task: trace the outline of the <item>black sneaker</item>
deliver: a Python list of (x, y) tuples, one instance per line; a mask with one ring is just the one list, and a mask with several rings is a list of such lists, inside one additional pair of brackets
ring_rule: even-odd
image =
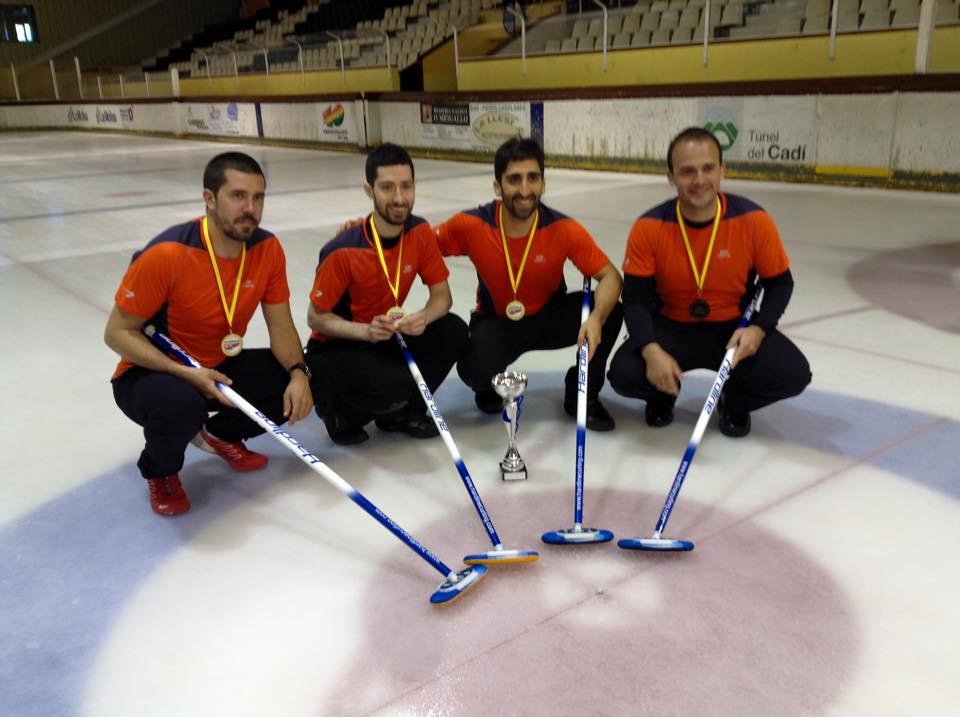
[[(603, 432), (614, 430), (616, 425), (613, 417), (598, 399), (587, 401), (586, 410), (586, 427), (592, 431)], [(566, 413), (572, 417), (576, 417), (576, 403), (572, 403), (565, 401), (563, 406)]]
[(433, 420), (425, 414), (416, 415), (397, 415), (386, 417), (379, 417), (375, 419), (375, 423), (379, 429), (388, 432), (397, 432), (404, 433), (415, 438), (430, 438), (438, 436), (439, 432)]
[(720, 414), (719, 425), (719, 429), (723, 435), (734, 438), (740, 438), (749, 434), (751, 430), (751, 418), (749, 412), (738, 413), (728, 410), (726, 405), (725, 396), (721, 395), (718, 405), (718, 409)]
[(645, 409), (645, 420), (648, 426), (656, 428), (664, 427), (670, 425), (674, 419), (673, 403), (667, 404), (652, 402), (647, 402)]
[(502, 412), (503, 408), (503, 399), (491, 388), (475, 391), (475, 403), (481, 412), (488, 414), (498, 414)]

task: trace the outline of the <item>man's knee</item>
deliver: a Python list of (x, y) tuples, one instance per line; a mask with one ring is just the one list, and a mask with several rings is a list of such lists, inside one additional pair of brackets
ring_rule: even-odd
[(611, 387), (617, 394), (627, 397), (638, 398), (646, 394), (650, 388), (645, 376), (646, 370), (645, 363), (637, 350), (628, 342), (620, 347), (611, 360), (607, 377)]

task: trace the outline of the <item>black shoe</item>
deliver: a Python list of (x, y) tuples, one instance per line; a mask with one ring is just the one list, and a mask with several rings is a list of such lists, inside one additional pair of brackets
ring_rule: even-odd
[[(588, 399), (586, 407), (586, 427), (592, 431), (603, 432), (614, 430), (616, 425), (613, 417), (598, 399), (592, 400)], [(565, 401), (563, 406), (566, 413), (572, 417), (576, 417), (576, 402), (572, 403)]]
[(333, 414), (334, 415), (321, 416), (329, 436), (332, 441), (338, 445), (355, 445), (363, 442), (369, 439), (369, 434), (364, 430), (363, 426), (350, 423), (339, 415)]
[(728, 410), (726, 404), (725, 397), (722, 395), (718, 403), (718, 409), (720, 414), (719, 425), (720, 430), (723, 435), (734, 438), (738, 438), (743, 437), (749, 434), (751, 430), (751, 418), (749, 412), (738, 413)]
[(351, 428), (340, 431), (333, 429), (327, 423), (327, 431), (331, 440), (338, 445), (355, 445), (367, 441), (370, 437), (366, 430), (361, 427)]
[(388, 432), (400, 432), (416, 438), (430, 438), (438, 436), (439, 432), (433, 420), (425, 414), (416, 415), (397, 415), (386, 417), (379, 417), (375, 419), (375, 423), (379, 429)]
[(658, 428), (670, 425), (674, 419), (673, 403), (667, 404), (652, 402), (647, 402), (645, 409), (645, 420), (648, 426)]
[(480, 411), (487, 414), (497, 414), (502, 412), (503, 408), (503, 400), (492, 388), (475, 391), (475, 402)]

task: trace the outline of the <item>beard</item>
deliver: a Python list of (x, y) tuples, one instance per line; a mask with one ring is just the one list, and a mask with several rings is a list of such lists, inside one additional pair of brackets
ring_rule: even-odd
[(530, 204), (528, 209), (522, 209), (517, 206), (518, 197), (516, 196), (502, 198), (502, 203), (506, 211), (514, 218), (518, 220), (525, 220), (531, 217), (539, 208), (539, 196), (533, 194), (530, 198)]
[(233, 240), (240, 242), (245, 242), (249, 240), (260, 224), (255, 217), (251, 215), (243, 215), (236, 219), (232, 224), (221, 217), (217, 218), (224, 235)]
[(391, 225), (403, 227), (412, 212), (412, 204), (399, 207), (389, 204), (385, 204), (375, 203), (375, 208), (378, 215)]

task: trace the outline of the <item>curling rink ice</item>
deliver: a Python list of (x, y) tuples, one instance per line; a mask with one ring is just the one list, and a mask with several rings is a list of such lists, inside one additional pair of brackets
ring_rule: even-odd
[[(574, 361), (574, 349), (526, 355), (513, 368), (530, 374), (518, 443), (531, 475), (525, 483), (502, 483), (497, 468), (507, 443), (501, 420), (477, 412), (467, 389), (453, 373), (435, 396), (505, 547), (540, 550), (538, 563), (491, 567), (487, 579), (454, 604), (438, 610), (427, 601), (443, 577), (267, 435), (251, 442), (272, 459), (261, 473), (235, 475), (217, 458), (189, 448), (182, 479), (194, 507), (174, 520), (153, 515), (135, 463), (142, 446), (141, 430), (115, 408), (108, 381), (117, 359), (101, 340), (113, 294), (132, 253), (164, 228), (202, 213), (201, 172), (211, 155), (237, 147), (262, 161), (269, 186), (262, 226), (278, 234), (287, 252), (292, 307), (302, 335), (317, 253), (343, 220), (366, 213), (361, 155), (128, 136), (55, 132), (0, 134), (0, 333), (3, 337), (0, 537), (0, 715), (12, 717), (418, 715), (960, 715), (960, 239), (960, 196), (727, 180), (723, 187), (764, 205), (778, 223), (791, 259), (797, 290), (780, 326), (808, 356), (815, 378), (804, 394), (754, 414), (752, 435), (739, 441), (721, 436), (712, 419), (665, 533), (697, 543), (691, 554), (641, 554), (606, 545), (558, 547), (541, 544), (541, 532), (572, 526), (575, 426), (561, 409), (563, 371)], [(441, 440), (418, 441), (369, 428), (372, 440), (356, 448), (337, 447), (313, 415), (290, 432), (452, 568), (491, 545)], [(644, 425), (641, 403), (601, 393), (619, 425), (611, 434), (586, 433), (585, 525), (610, 529), (620, 538), (650, 535), (713, 377), (706, 371), (686, 375), (675, 423), (657, 431)], [(629, 227), (638, 214), (673, 194), (664, 177), (548, 169), (545, 202), (583, 222), (619, 268)], [(417, 213), (433, 222), (492, 199), (492, 165), (416, 159)], [(466, 259), (449, 260), (455, 313), (468, 317), (476, 278)], [(263, 318), (253, 319), (247, 345), (266, 345)], [(407, 305), (421, 304), (426, 291), (416, 290)], [(568, 287), (582, 281), (568, 265)]]

